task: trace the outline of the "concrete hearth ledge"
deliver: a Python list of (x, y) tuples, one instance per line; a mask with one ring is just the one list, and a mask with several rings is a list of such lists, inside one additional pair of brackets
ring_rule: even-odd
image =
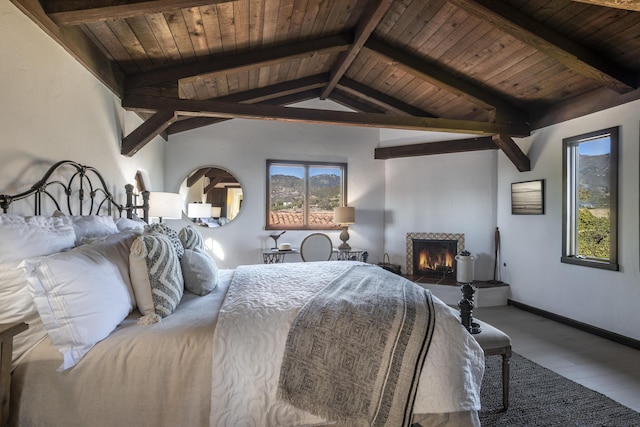
[[(492, 283), (485, 281), (478, 281), (473, 283), (477, 288), (474, 298), (474, 303), (475, 307), (506, 306), (510, 293), (510, 288), (508, 284), (504, 283)], [(459, 283), (452, 281), (433, 283), (433, 279), (428, 280), (424, 278), (406, 277), (424, 288), (430, 290), (432, 293), (446, 304), (457, 308), (458, 302), (462, 299), (462, 294)]]

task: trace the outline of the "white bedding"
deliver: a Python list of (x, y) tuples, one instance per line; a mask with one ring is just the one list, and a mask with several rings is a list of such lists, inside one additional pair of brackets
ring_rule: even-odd
[[(209, 295), (200, 297), (187, 293), (174, 313), (155, 325), (140, 325), (135, 322), (140, 315), (136, 310), (108, 337), (93, 348), (77, 365), (65, 372), (55, 372), (62, 358), (48, 339), (37, 345), (16, 368), (12, 377), (11, 426), (92, 426), (134, 425), (142, 427), (179, 426), (287, 426), (322, 423), (319, 419), (275, 399), (279, 366), (289, 325), (300, 307), (322, 286), (330, 281), (350, 263), (330, 262), (259, 265), (245, 270), (221, 271), (219, 287)], [(479, 407), (479, 390), (484, 360), (481, 350), (460, 324), (456, 313), (434, 298), (437, 312), (435, 334), (421, 377), (414, 413), (455, 413), (435, 415), (436, 422), (449, 421), (450, 425), (479, 425), (475, 412)], [(227, 294), (227, 287), (232, 273), (236, 282)]]
[[(316, 425), (324, 420), (300, 410), (277, 398), (278, 377), (288, 330), (298, 311), (313, 295), (353, 264), (337, 261), (329, 262), (244, 266), (238, 268), (220, 312), (220, 317), (214, 335), (214, 352), (212, 374), (211, 426), (289, 426)], [(422, 372), (413, 413), (442, 413), (480, 410), (479, 392), (484, 366), (483, 352), (476, 342), (461, 325), (455, 314), (435, 297), (436, 323), (433, 340)], [(372, 270), (380, 268), (368, 265)]]

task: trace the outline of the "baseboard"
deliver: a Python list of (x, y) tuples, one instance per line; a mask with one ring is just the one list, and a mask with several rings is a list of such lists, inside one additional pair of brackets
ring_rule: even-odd
[(640, 340), (638, 340), (628, 337), (609, 331), (578, 321), (550, 312), (531, 306), (509, 299), (508, 298), (507, 304), (512, 306), (541, 316), (575, 328), (604, 338), (629, 347), (640, 350)]

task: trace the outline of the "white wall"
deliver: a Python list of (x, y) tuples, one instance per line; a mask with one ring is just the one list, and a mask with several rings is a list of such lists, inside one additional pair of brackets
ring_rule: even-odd
[[(513, 300), (629, 337), (640, 339), (640, 311), (637, 304), (640, 300), (639, 231), (639, 120), (640, 100), (618, 107), (536, 131), (532, 136), (517, 142), (531, 159), (532, 172), (519, 173), (502, 153), (498, 157), (498, 223), (502, 236), (502, 270), (503, 280), (511, 285)], [(560, 263), (562, 240), (562, 139), (568, 137), (621, 125), (619, 183), (619, 263), (622, 271), (616, 272)], [(510, 214), (510, 184), (514, 182), (534, 179), (546, 179), (546, 214), (539, 216), (519, 216)]]
[(495, 150), (489, 151), (434, 155), (386, 160), (385, 223), (385, 251), (389, 253), (391, 262), (402, 265), (402, 271), (406, 273), (406, 236), (408, 232), (465, 233), (465, 248), (476, 257), (475, 268), (475, 279), (480, 280), (493, 279), (494, 251), (494, 239), (496, 223), (496, 177), (497, 155)]
[[(384, 163), (373, 159), (374, 150), (379, 140), (379, 133), (377, 129), (263, 121), (241, 120), (237, 119), (171, 136), (167, 147), (165, 185), (167, 191), (177, 191), (181, 183), (190, 172), (202, 166), (217, 166), (232, 172), (242, 185), (244, 197), (242, 210), (232, 222), (222, 227), (213, 229), (203, 229), (203, 234), (217, 249), (213, 251), (216, 261), (221, 268), (233, 268), (241, 264), (262, 262), (261, 249), (272, 247), (273, 241), (269, 236), (272, 232), (265, 229), (266, 179), (266, 159), (342, 162), (348, 164), (348, 205), (356, 207), (356, 224), (350, 227), (350, 243), (352, 247), (366, 249), (370, 254), (370, 261), (375, 262), (382, 257), (383, 248), (384, 176)], [(290, 231), (279, 239), (279, 243), (288, 242), (297, 247), (309, 231)], [(326, 100), (300, 104), (304, 107), (338, 108), (336, 104)], [(328, 231), (336, 247), (340, 242), (339, 231)], [(299, 255), (291, 254), (285, 258), (291, 261), (300, 261)], [(183, 223), (167, 221), (174, 228), (179, 228)]]
[[(121, 109), (117, 98), (74, 59), (20, 11), (8, 2), (0, 2), (0, 50), (2, 57), (0, 64), (0, 129), (0, 192), (10, 194), (26, 190), (52, 164), (60, 160), (72, 160), (100, 169), (115, 195), (124, 195), (124, 183), (133, 182), (137, 169), (145, 169), (157, 191), (163, 184), (163, 171), (164, 153), (163, 146), (157, 142), (151, 143), (132, 159), (120, 156), (120, 143), (122, 132), (129, 132), (141, 122), (139, 118)], [(21, 211), (21, 207), (16, 205), (11, 211), (15, 213), (30, 213)]]

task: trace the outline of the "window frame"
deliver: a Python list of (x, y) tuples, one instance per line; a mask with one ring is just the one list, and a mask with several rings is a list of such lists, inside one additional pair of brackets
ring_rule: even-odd
[[(615, 271), (619, 271), (618, 256), (618, 195), (619, 143), (619, 126), (616, 126), (563, 139), (563, 220), (562, 251), (561, 262), (576, 265)], [(577, 172), (574, 167), (579, 144), (608, 135), (610, 139), (609, 176), (610, 181), (609, 190), (609, 226), (610, 238), (608, 259), (582, 257), (577, 254), (577, 219), (579, 214), (577, 180)]]
[[(307, 200), (309, 200), (309, 169), (313, 167), (334, 167), (341, 168), (342, 173), (341, 182), (341, 195), (340, 206), (347, 206), (347, 191), (348, 187), (347, 182), (347, 163), (335, 162), (288, 160), (267, 159), (266, 164), (266, 192), (265, 215), (265, 230), (330, 230), (339, 229), (338, 225), (332, 224), (327, 226), (309, 225), (309, 220), (310, 212)], [(302, 166), (304, 169), (304, 197), (305, 201), (304, 205), (303, 222), (303, 226), (290, 226), (274, 225), (270, 224), (271, 207), (271, 185), (270, 170), (273, 165), (282, 166)]]

